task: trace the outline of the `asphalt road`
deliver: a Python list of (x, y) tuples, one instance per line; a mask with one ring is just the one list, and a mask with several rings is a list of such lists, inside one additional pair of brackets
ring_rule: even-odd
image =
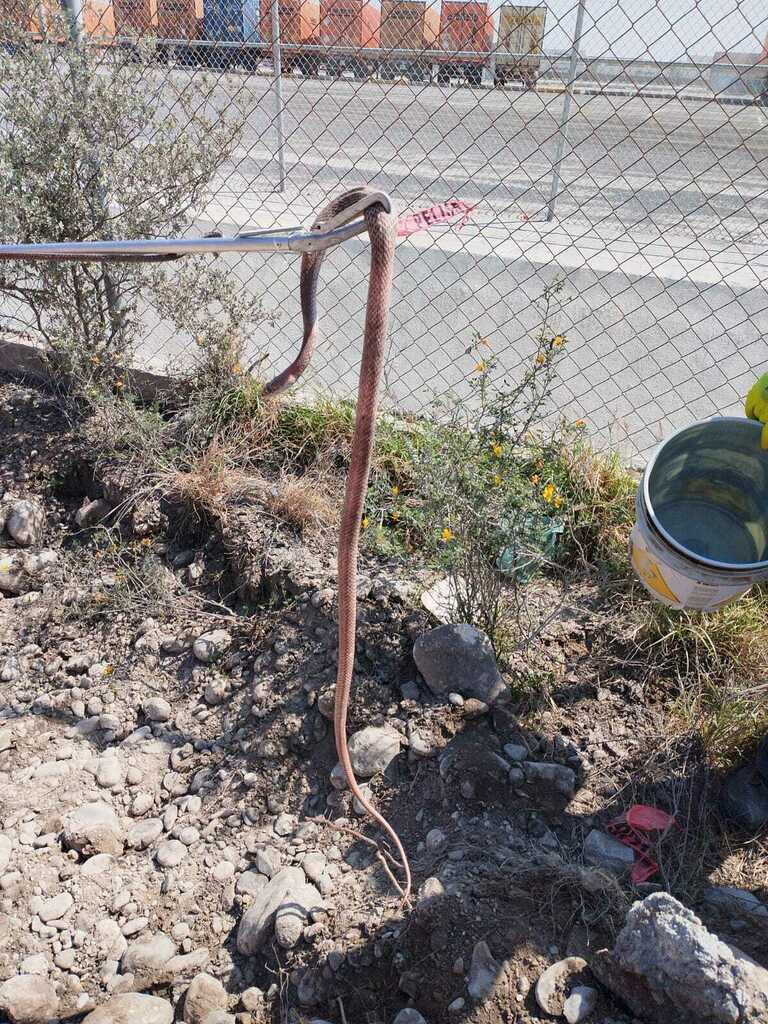
[[(283, 79), (285, 148), (289, 190), (323, 194), (361, 179), (379, 182), (403, 207), (457, 196), (479, 203), (503, 221), (540, 216), (548, 201), (563, 101), (562, 94), (309, 79)], [(765, 241), (763, 229), (768, 213), (768, 135), (763, 108), (690, 101), (577, 95), (568, 124), (569, 142), (556, 216), (626, 228), (677, 230), (700, 237)], [(225, 191), (234, 202), (277, 181), (275, 106), (269, 78), (224, 75), (218, 102), (235, 104), (246, 112), (247, 125)]]

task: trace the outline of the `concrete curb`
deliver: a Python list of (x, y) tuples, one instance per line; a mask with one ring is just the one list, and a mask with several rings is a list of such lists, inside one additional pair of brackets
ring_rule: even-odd
[[(31, 337), (21, 336), (0, 335), (0, 370), (16, 377), (26, 377), (48, 382), (52, 381), (53, 377), (45, 346)], [(136, 368), (129, 368), (124, 371), (124, 376), (134, 394), (138, 395), (143, 401), (151, 402), (162, 397), (168, 397), (179, 389), (180, 379), (153, 371)]]

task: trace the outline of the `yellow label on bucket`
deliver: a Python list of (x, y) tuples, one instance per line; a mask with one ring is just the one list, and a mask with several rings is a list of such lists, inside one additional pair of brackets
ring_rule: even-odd
[(636, 545), (632, 545), (632, 563), (635, 570), (644, 584), (651, 590), (663, 598), (677, 604), (681, 603), (676, 594), (669, 588), (657, 563), (650, 558), (647, 553)]

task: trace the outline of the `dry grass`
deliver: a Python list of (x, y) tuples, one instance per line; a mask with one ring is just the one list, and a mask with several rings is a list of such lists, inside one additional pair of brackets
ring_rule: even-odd
[(267, 507), (283, 521), (303, 534), (310, 533), (323, 533), (338, 526), (339, 516), (343, 492), (343, 483), (336, 481), (335, 493), (327, 477), (314, 472), (298, 478), (283, 472), (276, 484), (268, 488), (266, 500)]

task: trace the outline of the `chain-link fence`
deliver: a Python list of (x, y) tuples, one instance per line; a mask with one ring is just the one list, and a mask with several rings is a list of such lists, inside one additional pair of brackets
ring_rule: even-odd
[[(511, 374), (532, 355), (543, 289), (560, 277), (570, 298), (556, 325), (569, 339), (556, 401), (568, 417), (586, 419), (596, 436), (630, 454), (641, 453), (675, 426), (715, 413), (735, 412), (755, 372), (768, 368), (768, 295), (766, 291), (768, 194), (768, 13), (762, 0), (554, 0), (535, 6), (444, 0), (437, 7), (418, 0), (382, 0), (381, 6), (351, 0), (88, 0), (72, 19), (71, 35), (103, 63), (130, 58), (140, 36), (157, 41), (144, 86), (171, 119), (191, 103), (238, 122), (234, 142), (194, 215), (193, 231), (233, 231), (309, 222), (328, 197), (363, 181), (387, 190), (402, 214), (456, 198), (474, 207), (467, 222), (454, 220), (399, 239), (387, 378), (388, 401), (400, 407), (421, 410), (432, 395), (463, 391), (472, 365), (465, 353), (475, 331), (485, 338)], [(343, 396), (354, 392), (359, 357), (366, 274), (365, 242), (352, 241), (327, 257), (321, 290), (323, 344), (311, 382)], [(260, 325), (250, 340), (251, 354), (267, 351), (269, 366), (282, 366), (300, 336), (297, 260), (280, 255), (229, 261), (243, 291), (261, 296), (280, 318)], [(138, 357), (148, 366), (182, 365), (192, 354), (156, 312), (146, 308)], [(0, 0), (0, 13), (27, 33), (28, 46), (17, 46), (13, 59), (24, 62), (33, 46), (64, 44), (47, 30), (50, 8), (20, 0)], [(26, 328), (23, 302), (5, 300), (1, 312), (6, 328)], [(152, 146), (138, 130), (133, 145)]]

